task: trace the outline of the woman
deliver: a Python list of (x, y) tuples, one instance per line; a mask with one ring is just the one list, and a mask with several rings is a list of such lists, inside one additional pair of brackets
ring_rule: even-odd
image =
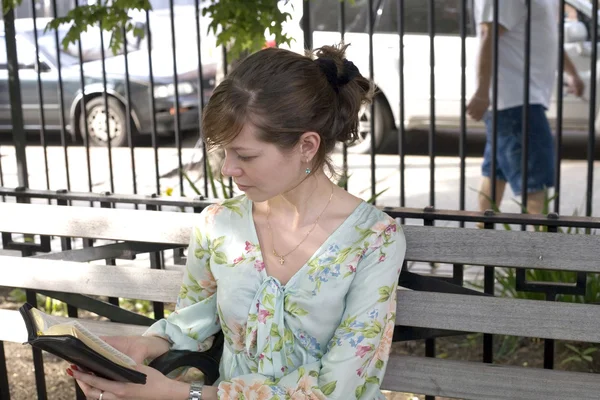
[(207, 208), (201, 213), (189, 246), (187, 266), (175, 313), (153, 325), (142, 338), (120, 337), (107, 340), (141, 364), (171, 349), (205, 350), (211, 347), (213, 335), (222, 330), (226, 340), (220, 367), (220, 380), (215, 387), (174, 381), (147, 367), (137, 368), (148, 375), (146, 386), (111, 382), (76, 371), (71, 371), (89, 398), (105, 400), (134, 399), (384, 399), (379, 388), (385, 372), (395, 320), (397, 282), (405, 252), (404, 233), (391, 217), (333, 184), (324, 171), (331, 166), (328, 156), (337, 142), (350, 142), (357, 137), (359, 107), (372, 99), (372, 86), (344, 56), (346, 46), (326, 47), (316, 50), (317, 59), (272, 47), (249, 56), (216, 88), (204, 112), (203, 129), (208, 147), (223, 147), (227, 153), (221, 173), (232, 178), (244, 195)]

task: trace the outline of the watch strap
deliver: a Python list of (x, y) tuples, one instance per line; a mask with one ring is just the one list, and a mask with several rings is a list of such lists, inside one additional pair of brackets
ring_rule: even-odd
[(195, 381), (196, 382), (191, 382), (190, 386), (189, 399), (190, 400), (202, 400), (202, 390), (204, 385), (203, 382)]

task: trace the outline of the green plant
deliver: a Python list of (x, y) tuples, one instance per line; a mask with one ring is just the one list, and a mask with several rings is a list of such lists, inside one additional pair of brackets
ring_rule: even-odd
[(564, 345), (567, 350), (572, 354), (564, 359), (561, 363), (562, 366), (566, 366), (574, 363), (579, 364), (583, 364), (586, 368), (593, 372), (594, 368), (593, 364), (594, 358), (591, 356), (599, 350), (597, 347), (588, 345), (582, 345), (583, 347), (582, 349), (570, 344), (566, 343)]
[[(42, 309), (45, 313), (54, 315), (63, 316), (67, 316), (67, 304), (53, 298), (39, 294), (36, 294), (36, 300), (38, 308)], [(25, 290), (21, 289), (13, 289), (9, 294), (10, 298), (12, 298), (15, 302), (20, 303), (25, 303), (27, 299)]]

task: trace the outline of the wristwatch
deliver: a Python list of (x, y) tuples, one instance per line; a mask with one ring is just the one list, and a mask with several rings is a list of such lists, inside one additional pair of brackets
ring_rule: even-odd
[(188, 400), (202, 400), (202, 390), (204, 385), (203, 382), (196, 381), (191, 383), (189, 395), (189, 396)]

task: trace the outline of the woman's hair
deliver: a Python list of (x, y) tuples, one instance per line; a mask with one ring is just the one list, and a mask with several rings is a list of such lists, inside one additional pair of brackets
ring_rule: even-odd
[(325, 164), (332, 168), (328, 155), (334, 148), (336, 142), (351, 143), (358, 139), (359, 111), (362, 105), (371, 102), (373, 94), (373, 86), (344, 55), (347, 45), (322, 47), (303, 55), (284, 49), (268, 48), (255, 53), (243, 60), (215, 89), (203, 113), (202, 128), (204, 138), (209, 148), (226, 145), (235, 139), (245, 125), (250, 124), (256, 128), (260, 139), (277, 145), (282, 150), (290, 149), (296, 145), (304, 132), (315, 131), (321, 136), (321, 144), (314, 160), (314, 171)]

